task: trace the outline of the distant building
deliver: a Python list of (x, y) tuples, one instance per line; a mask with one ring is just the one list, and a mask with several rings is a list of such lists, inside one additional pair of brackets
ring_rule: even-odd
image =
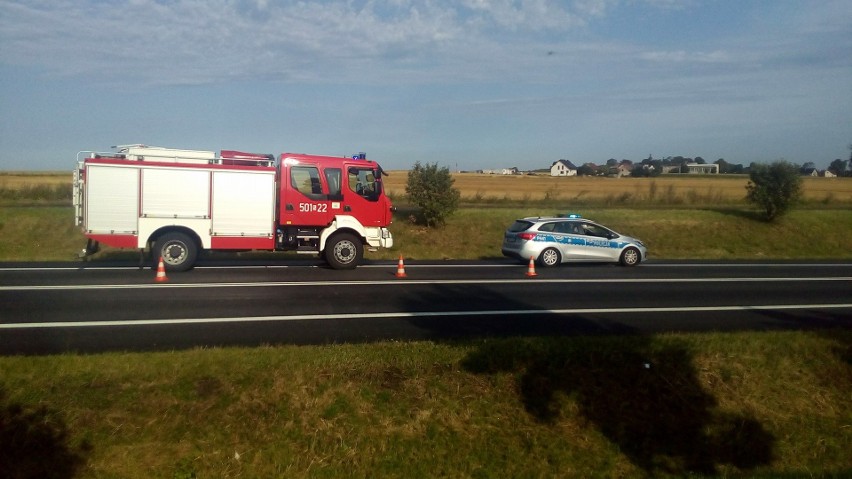
[(620, 177), (631, 176), (634, 166), (632, 161), (628, 160), (623, 160), (617, 165), (616, 169), (616, 176)]
[(551, 176), (576, 176), (579, 169), (568, 160), (560, 159), (552, 164), (550, 168), (550, 172)]
[(691, 174), (719, 174), (719, 164), (709, 164), (691, 163), (687, 163), (688, 173)]

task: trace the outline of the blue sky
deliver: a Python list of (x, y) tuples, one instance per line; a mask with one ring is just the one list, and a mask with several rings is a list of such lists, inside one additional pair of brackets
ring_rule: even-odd
[(515, 166), (523, 169), (544, 168), (561, 157), (576, 163), (683, 156), (742, 163), (783, 160), (826, 167), (835, 158), (849, 159), (852, 136), (852, 1), (846, 0), (459, 0), (331, 0), (327, 1), (223, 0), (0, 0), (0, 170), (68, 170), (79, 150), (108, 150), (111, 145), (137, 143), (185, 149), (233, 149), (265, 153), (298, 152), (343, 155), (364, 151), (387, 169), (408, 169), (416, 160), (466, 170)]

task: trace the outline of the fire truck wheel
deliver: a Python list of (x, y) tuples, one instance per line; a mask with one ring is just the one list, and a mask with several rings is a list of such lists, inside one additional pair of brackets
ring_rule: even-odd
[(353, 235), (344, 233), (336, 235), (329, 239), (326, 245), (324, 257), (333, 269), (354, 269), (360, 261), (363, 255), (363, 246), (360, 240)]
[(154, 260), (156, 263), (161, 256), (166, 270), (176, 272), (185, 271), (191, 268), (194, 264), (198, 253), (198, 249), (195, 242), (189, 237), (182, 233), (175, 232), (165, 234), (158, 239), (153, 250)]

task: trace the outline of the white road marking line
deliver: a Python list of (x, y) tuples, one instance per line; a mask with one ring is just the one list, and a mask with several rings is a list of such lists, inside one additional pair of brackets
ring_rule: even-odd
[[(136, 266), (79, 266), (37, 267), (8, 267), (0, 268), (0, 272), (49, 272), (54, 271), (58, 272), (73, 271), (116, 271), (139, 270), (148, 270), (153, 269), (149, 263), (142, 267)], [(276, 269), (299, 268), (316, 268), (320, 266), (319, 264), (315, 265), (304, 264), (306, 265), (258, 265), (206, 266), (202, 265), (194, 267), (193, 269), (206, 270), (214, 270), (219, 269), (223, 270), (244, 269)], [(363, 265), (360, 267), (372, 267), (375, 265)], [(386, 267), (391, 267), (389, 263)], [(393, 266), (397, 266), (395, 262)]]
[(0, 292), (11, 291), (109, 290), (114, 289), (165, 289), (176, 288), (189, 289), (196, 288), (200, 289), (211, 288), (270, 287), (367, 286), (390, 285), (402, 286), (409, 285), (421, 285), (512, 284), (525, 284), (545, 283), (562, 284), (581, 283), (585, 284), (594, 283), (690, 283), (749, 282), (811, 282), (852, 281), (852, 277), (815, 277), (811, 278), (789, 277), (759, 277), (739, 278), (622, 278), (600, 279), (518, 279), (420, 280), (403, 279), (371, 281), (337, 281), (285, 282), (215, 283), (170, 283), (118, 284), (57, 285), (34, 285), (0, 286)]
[(852, 263), (647, 263), (643, 262), (639, 267), (703, 267), (737, 268), (744, 267), (847, 267), (852, 268)]
[[(767, 267), (772, 268), (795, 267), (843, 267), (852, 268), (852, 263), (666, 263), (644, 262), (638, 267), (676, 267), (705, 268), (709, 267), (724, 268)], [(151, 265), (147, 265), (141, 268), (137, 266), (82, 266), (38, 267), (6, 267), (0, 268), (0, 272), (78, 271), (114, 271), (151, 269)], [(414, 269), (439, 268), (521, 268), (527, 266), (520, 263), (490, 264), (452, 264), (414, 263), (405, 265)], [(320, 268), (320, 264), (269, 265), (197, 266), (193, 269), (206, 270), (267, 269), (308, 268)], [(396, 268), (397, 262), (382, 264), (368, 264), (360, 265), (359, 268), (375, 269), (380, 268)], [(570, 268), (572, 264), (566, 264), (563, 268)], [(603, 267), (607, 263), (600, 263)]]
[(355, 319), (397, 319), (431, 317), (464, 316), (546, 315), (642, 313), (703, 312), (751, 311), (807, 310), (820, 309), (845, 309), (852, 308), (852, 303), (845, 304), (812, 304), (737, 306), (621, 308), (593, 308), (571, 309), (466, 311), (402, 312), (310, 315), (269, 316), (247, 317), (199, 318), (151, 319), (112, 321), (50, 322), (40, 323), (20, 323), (0, 324), (0, 330), (43, 328), (60, 328), (171, 325), (267, 322)]

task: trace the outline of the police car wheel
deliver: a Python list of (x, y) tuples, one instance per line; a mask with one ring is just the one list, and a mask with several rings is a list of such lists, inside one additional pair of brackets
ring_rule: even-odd
[(623, 251), (621, 255), (620, 262), (623, 266), (634, 266), (639, 263), (641, 259), (641, 255), (638, 249), (630, 247)]
[(551, 267), (560, 264), (561, 260), (561, 256), (559, 252), (554, 248), (547, 248), (540, 254), (539, 259), (541, 266), (547, 267)]

